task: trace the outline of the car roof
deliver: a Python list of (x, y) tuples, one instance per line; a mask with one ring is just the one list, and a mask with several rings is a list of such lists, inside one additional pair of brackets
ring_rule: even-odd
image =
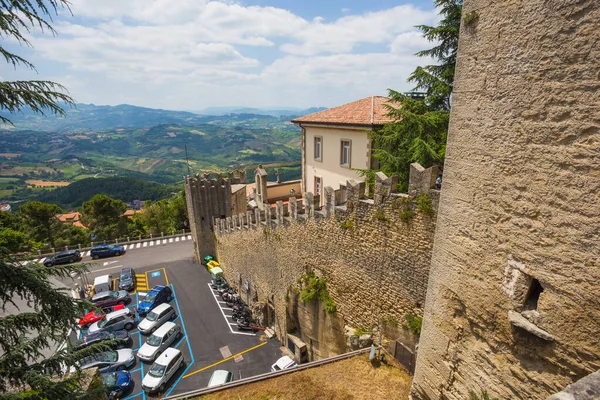
[(93, 249), (108, 247), (108, 244), (101, 244), (93, 246), (92, 250)]
[(155, 361), (157, 364), (166, 366), (176, 355), (181, 353), (180, 350), (173, 348), (167, 348)]
[(128, 308), (124, 308), (124, 309), (119, 310), (108, 313), (105, 318), (108, 320), (123, 315), (128, 314), (132, 311)]
[(275, 363), (279, 368), (284, 369), (288, 366), (296, 362), (288, 356), (284, 356), (277, 360), (277, 362)]
[(112, 292), (113, 291), (102, 291), (104, 292), (100, 292), (93, 295), (92, 300), (92, 301), (109, 296)]
[(121, 270), (121, 274), (132, 274), (133, 270), (130, 268), (124, 268)]
[(214, 384), (219, 384), (226, 383), (226, 381), (230, 372), (226, 370), (215, 370), (212, 374), (210, 380), (209, 379), (209, 384), (213, 383)]
[(64, 250), (66, 251), (62, 251), (56, 254), (56, 256), (69, 254), (73, 254), (77, 252), (77, 250)]
[(175, 326), (177, 325), (169, 320), (168, 322), (166, 322), (156, 330), (153, 334), (154, 335), (158, 337), (162, 337), (171, 329)]
[(163, 303), (153, 309), (152, 311), (155, 313), (159, 313), (163, 311), (168, 308), (172, 308), (173, 307), (169, 304), (167, 303)]

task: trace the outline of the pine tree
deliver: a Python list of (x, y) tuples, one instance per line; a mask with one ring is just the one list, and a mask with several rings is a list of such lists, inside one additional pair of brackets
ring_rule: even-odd
[[(52, 14), (57, 12), (58, 8), (68, 8), (68, 0), (0, 0), (0, 37), (4, 40), (13, 40), (21, 45), (32, 46), (25, 35), (35, 29), (40, 29), (55, 35), (55, 31), (50, 23)], [(73, 98), (64, 93), (65, 89), (61, 84), (44, 80), (33, 80), (31, 81), (0, 81), (0, 111), (4, 110), (10, 113), (20, 112), (27, 108), (39, 114), (51, 113), (65, 115), (60, 103), (74, 104)], [(0, 55), (4, 57), (6, 63), (12, 65), (15, 69), (19, 66), (24, 66), (35, 71), (35, 66), (22, 57), (9, 51), (0, 44)], [(0, 115), (0, 123), (12, 123), (8, 117)]]
[(424, 102), (433, 110), (441, 110), (450, 111), (457, 52), (463, 0), (435, 0), (434, 5), (441, 9), (440, 13), (443, 17), (437, 26), (418, 25), (418, 28), (422, 30), (424, 36), (428, 41), (438, 43), (433, 48), (415, 53), (421, 57), (430, 57), (438, 61), (439, 65), (418, 66), (407, 81), (416, 83), (415, 90), (424, 90), (427, 94)]

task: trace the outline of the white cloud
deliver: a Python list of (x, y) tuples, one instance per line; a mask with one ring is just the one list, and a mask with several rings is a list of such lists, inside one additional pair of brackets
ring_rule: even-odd
[[(71, 8), (75, 19), (62, 16), (55, 25), (59, 37), (43, 36), (36, 33), (32, 39), (36, 56), (67, 66), (68, 70), (59, 82), (72, 83), (71, 92), (78, 101), (111, 104), (126, 103), (165, 108), (194, 109), (215, 105), (284, 106), (336, 105), (373, 94), (385, 94), (387, 87), (405, 91), (411, 87), (404, 81), (416, 66), (425, 62), (414, 56), (415, 52), (432, 46), (415, 30), (414, 25), (435, 23), (435, 10), (422, 11), (409, 4), (375, 12), (353, 15), (346, 9), (346, 16), (330, 22), (318, 15), (309, 20), (300, 17), (285, 9), (273, 7), (245, 6), (232, 2), (197, 0), (72, 0)], [(43, 66), (36, 60), (36, 65), (42, 72)]]

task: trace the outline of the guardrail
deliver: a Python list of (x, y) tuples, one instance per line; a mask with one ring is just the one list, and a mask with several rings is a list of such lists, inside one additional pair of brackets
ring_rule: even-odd
[(370, 351), (372, 347), (368, 347), (340, 355), (300, 365), (294, 368), (279, 371), (275, 372), (271, 372), (231, 382), (231, 383), (210, 388), (203, 388), (176, 395), (166, 397), (162, 400), (180, 400), (216, 392), (229, 389), (247, 384), (256, 382), (277, 377), (285, 374), (292, 373), (316, 367), (333, 362), (338, 361), (366, 353)]
[(28, 260), (37, 258), (50, 256), (65, 250), (70, 250), (89, 251), (94, 245), (105, 244), (114, 244), (125, 245), (134, 244), (151, 240), (167, 239), (184, 236), (191, 233), (191, 231), (183, 229), (179, 231), (172, 231), (170, 235), (165, 235), (163, 231), (161, 234), (139, 235), (132, 240), (132, 237), (120, 238), (112, 240), (105, 240), (96, 242), (92, 241), (89, 246), (82, 246), (81, 244), (75, 245), (68, 245), (58, 248), (48, 248), (37, 250), (39, 251), (25, 254), (21, 254), (17, 256), (17, 260)]

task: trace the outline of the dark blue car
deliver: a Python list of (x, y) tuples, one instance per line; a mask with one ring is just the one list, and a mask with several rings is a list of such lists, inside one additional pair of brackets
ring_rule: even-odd
[(113, 245), (103, 244), (95, 246), (91, 249), (90, 256), (94, 259), (103, 257), (118, 256), (125, 254), (126, 251), (124, 246), (118, 245)]
[(139, 302), (137, 310), (140, 315), (145, 315), (149, 313), (152, 309), (161, 304), (167, 302), (171, 301), (174, 297), (172, 291), (170, 287), (163, 285), (156, 286)]
[(133, 386), (133, 380), (129, 372), (125, 371), (117, 371), (115, 372), (100, 374), (106, 389), (106, 393), (109, 399), (114, 399), (123, 397)]

